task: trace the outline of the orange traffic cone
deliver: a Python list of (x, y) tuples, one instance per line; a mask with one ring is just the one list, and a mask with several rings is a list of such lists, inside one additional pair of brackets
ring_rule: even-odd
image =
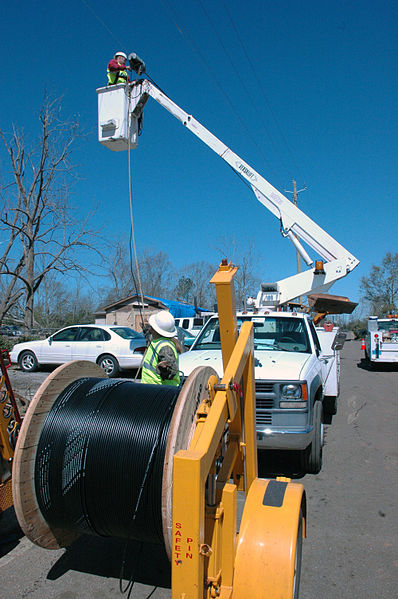
[(361, 348), (361, 350), (365, 350), (365, 343), (364, 339), (362, 339)]

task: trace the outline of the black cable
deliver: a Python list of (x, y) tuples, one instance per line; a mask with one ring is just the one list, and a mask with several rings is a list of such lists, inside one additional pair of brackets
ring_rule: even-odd
[(81, 533), (124, 538), (159, 544), (163, 544), (161, 494), (164, 458), (172, 412), (180, 389), (173, 386), (144, 385), (123, 379), (84, 378), (74, 382), (63, 391), (54, 404), (44, 424), (38, 445), (35, 466), (35, 484), (37, 501), (43, 516), (50, 527)]

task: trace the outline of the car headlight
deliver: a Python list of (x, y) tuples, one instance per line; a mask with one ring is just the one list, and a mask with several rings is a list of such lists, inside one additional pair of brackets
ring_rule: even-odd
[(301, 399), (302, 395), (302, 388), (300, 384), (297, 384), (291, 383), (289, 384), (284, 384), (281, 388), (281, 399), (287, 399), (292, 400)]

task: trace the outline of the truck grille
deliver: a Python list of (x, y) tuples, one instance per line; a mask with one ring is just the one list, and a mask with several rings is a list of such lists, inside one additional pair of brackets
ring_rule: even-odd
[(262, 381), (256, 381), (255, 384), (256, 393), (272, 393), (273, 391), (274, 383), (270, 382)]
[(273, 398), (256, 398), (256, 405), (257, 409), (272, 409), (274, 406), (274, 402)]
[(256, 417), (257, 426), (266, 425), (272, 425), (272, 413), (268, 412), (261, 413), (257, 412)]
[(263, 410), (273, 410), (275, 406), (274, 404), (277, 399), (274, 382), (260, 380), (255, 382), (256, 398), (256, 417), (258, 426), (268, 425), (272, 425), (272, 412)]

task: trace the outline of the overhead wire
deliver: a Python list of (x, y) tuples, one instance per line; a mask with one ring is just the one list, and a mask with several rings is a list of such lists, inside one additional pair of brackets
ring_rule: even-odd
[(231, 110), (246, 132), (248, 137), (256, 147), (270, 170), (274, 170), (265, 155), (262, 149), (257, 142), (246, 125), (238, 111), (213, 70), (208, 63), (191, 36), (184, 32), (184, 30), (178, 23), (176, 19), (175, 11), (169, 0), (162, 0), (163, 3), (169, 11), (172, 21), (181, 35), (187, 42), (190, 45), (203, 68), (207, 70), (219, 90), (227, 102)]
[(139, 306), (142, 328), (144, 331), (144, 316), (143, 318), (144, 303), (142, 286), (135, 239), (133, 208), (132, 180), (131, 169), (131, 126), (130, 107), (132, 87), (129, 88), (129, 99), (127, 112), (128, 128), (128, 177), (129, 197), (130, 219), (130, 242), (129, 246), (130, 252), (130, 268), (133, 281), (137, 291), (137, 286), (132, 266), (131, 245), (131, 241), (133, 246), (135, 264), (138, 282), (138, 290), (141, 300), (141, 306)]
[[(136, 294), (141, 298), (141, 306), (138, 301), (138, 306), (142, 330), (145, 335), (145, 310), (143, 298), (143, 293), (136, 247), (134, 227), (133, 208), (132, 180), (131, 171), (131, 151), (130, 128), (131, 124), (129, 116), (129, 110), (130, 98), (129, 98), (127, 119), (128, 125), (128, 178), (129, 200), (130, 222), (129, 258), (130, 272)], [(122, 43), (109, 27), (100, 17), (86, 0), (81, 0), (84, 5), (89, 9), (94, 16), (114, 39), (122, 46)], [(134, 272), (131, 246), (133, 246), (134, 259), (138, 282), (138, 285)], [(138, 376), (139, 368), (137, 368), (136, 377)]]
[(246, 94), (253, 109), (261, 123), (267, 136), (285, 169), (289, 174), (289, 168), (281, 156), (279, 152), (278, 148), (266, 126), (261, 112), (255, 104), (252, 93), (248, 89), (244, 79), (241, 75), (241, 71), (237, 68), (226, 47), (221, 37), (202, 0), (198, 0), (205, 15), (209, 22), (222, 48), (242, 87)]
[(116, 42), (122, 46), (122, 42), (119, 40), (108, 26), (99, 16), (87, 1), (88, 0), (81, 0), (82, 3), (89, 9), (96, 19), (100, 22), (110, 35), (114, 38)]
[(259, 77), (244, 43), (239, 33), (239, 31), (227, 7), (225, 0), (221, 0), (227, 15), (244, 54), (252, 71), (260, 91), (271, 114), (277, 128), (280, 136), (287, 149), (290, 154), (293, 161), (293, 164), (299, 173), (301, 169), (299, 168), (293, 151), (288, 143), (274, 112), (263, 87), (261, 80)]

